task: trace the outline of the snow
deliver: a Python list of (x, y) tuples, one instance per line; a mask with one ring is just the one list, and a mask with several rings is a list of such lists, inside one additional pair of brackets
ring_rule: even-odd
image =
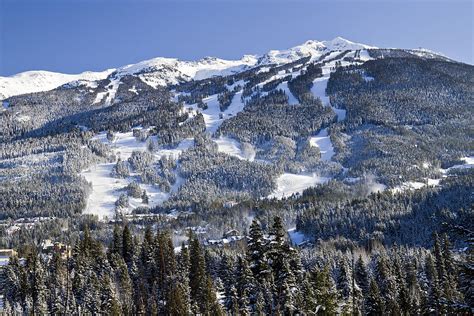
[(137, 95), (138, 95), (138, 92), (134, 84), (133, 87), (130, 89), (127, 90), (134, 93)]
[[(333, 51), (337, 54), (341, 51), (348, 50), (361, 50), (361, 59), (369, 58), (366, 50), (374, 47), (349, 41), (340, 37), (328, 41), (319, 41), (311, 40), (289, 49), (283, 50), (273, 50), (263, 55), (246, 55), (238, 60), (228, 60), (212, 57), (207, 57), (197, 61), (184, 61), (173, 58), (159, 57), (120, 67), (116, 69), (110, 69), (99, 72), (85, 72), (78, 74), (65, 74), (46, 71), (30, 71), (21, 73), (8, 77), (0, 77), (0, 100), (16, 95), (35, 92), (51, 90), (67, 83), (74, 85), (85, 85), (92, 88), (96, 86), (92, 81), (105, 79), (115, 71), (114, 77), (119, 81), (125, 75), (136, 75), (143, 81), (153, 87), (174, 84), (184, 81), (205, 79), (214, 76), (222, 76), (240, 72), (259, 65), (272, 64), (281, 64), (291, 62), (309, 56), (314, 60), (328, 52)], [(112, 94), (116, 90), (117, 84), (114, 84), (111, 90)], [(99, 102), (103, 99), (104, 95), (102, 95), (95, 100)], [(108, 98), (106, 102), (112, 102), (113, 95)]]
[(446, 169), (444, 169), (440, 168), (439, 170), (443, 177), (447, 177), (451, 170), (452, 171), (453, 171), (461, 169), (469, 169), (473, 167), (474, 167), (474, 156), (468, 156), (466, 157), (459, 158), (461, 159), (459, 160), (464, 161), (464, 163), (462, 164), (452, 166)]
[(319, 148), (321, 155), (321, 159), (324, 161), (330, 161), (334, 154), (334, 149), (326, 128), (320, 131), (316, 136), (310, 138), (309, 143), (310, 141), (310, 145), (314, 146)]
[(218, 145), (218, 151), (219, 151), (238, 158), (244, 160), (254, 161), (255, 157), (255, 152), (244, 153), (241, 148), (240, 143), (236, 140), (228, 137), (222, 136), (218, 138), (213, 141)]
[(295, 105), (299, 104), (299, 102), (291, 92), (288, 87), (288, 82), (287, 81), (280, 83), (276, 88), (276, 90), (283, 90), (288, 97), (289, 98), (288, 103), (291, 105)]
[(51, 90), (70, 82), (84, 80), (88, 81), (101, 80), (107, 78), (115, 69), (109, 69), (101, 72), (89, 72), (89, 71), (78, 74), (65, 74), (46, 71), (29, 71), (6, 77), (0, 77), (0, 100), (5, 99), (12, 96), (24, 94)]
[(442, 179), (431, 179), (427, 178), (429, 179), (425, 179), (425, 182), (413, 181), (405, 182), (400, 185), (395, 187), (390, 190), (393, 192), (401, 192), (409, 190), (417, 190), (427, 186), (438, 186), (441, 180)]
[(106, 97), (105, 104), (107, 106), (112, 104), (116, 94), (118, 87), (121, 83), (119, 79), (115, 78), (113, 78), (110, 84), (106, 87), (108, 91), (97, 93), (97, 94), (93, 104), (95, 104), (99, 103), (103, 101), (104, 97)]
[(27, 122), (31, 120), (31, 117), (27, 115), (18, 115), (16, 118), (17, 121), (22, 122)]
[(306, 189), (325, 182), (329, 181), (329, 178), (319, 176), (315, 173), (311, 174), (300, 174), (284, 173), (278, 177), (277, 182), (277, 189), (273, 193), (268, 196), (268, 198), (281, 198), (290, 196), (293, 194), (302, 192)]
[(470, 156), (468, 157), (464, 157), (459, 160), (465, 161), (464, 162), (464, 164), (459, 165), (455, 165), (447, 169), (441, 169), (442, 174), (443, 173), (447, 173), (451, 170), (458, 169), (466, 169), (474, 167), (474, 156)]
[[(235, 115), (240, 112), (244, 109), (244, 104), (241, 100), (242, 90), (235, 94), (229, 107), (223, 112), (220, 111), (219, 103), (217, 99), (217, 94), (209, 96), (203, 99), (203, 102), (207, 104), (208, 108), (205, 110), (199, 109), (196, 104), (188, 106), (192, 109), (192, 115), (195, 115), (197, 111), (202, 112), (205, 122), (207, 131), (212, 134), (215, 133), (224, 120), (230, 117)], [(222, 113), (222, 119), (220, 117)]]
[(270, 64), (274, 63), (279, 64), (295, 61), (304, 57), (310, 56), (313, 61), (329, 51), (361, 50), (375, 48), (377, 47), (352, 42), (341, 37), (337, 37), (332, 40), (326, 41), (322, 41), (310, 40), (302, 44), (286, 50), (271, 50), (266, 54), (258, 58), (258, 64)]
[(326, 91), (327, 83), (329, 76), (325, 76), (323, 77), (317, 78), (313, 81), (313, 85), (311, 89), (311, 91), (315, 97), (316, 97), (320, 98), (324, 106), (325, 105), (329, 105), (330, 103), (329, 97), (326, 95)]
[[(95, 214), (101, 219), (114, 217), (115, 202), (124, 191), (120, 191), (131, 182), (131, 178), (123, 179), (112, 178), (111, 174), (115, 163), (101, 163), (93, 166), (81, 173), (87, 181), (92, 184), (92, 191), (88, 198), (84, 214)], [(122, 133), (116, 133), (114, 141), (111, 143), (107, 140), (105, 131), (94, 137), (94, 139), (110, 144), (115, 155), (123, 160), (127, 160), (131, 155), (133, 151), (146, 151), (146, 142), (137, 141), (132, 132)], [(139, 183), (140, 189), (145, 189), (149, 198), (149, 205), (141, 204), (141, 199), (129, 198), (130, 210), (140, 206), (147, 206), (152, 207), (161, 204), (169, 198), (169, 193), (162, 192), (157, 187), (147, 184)], [(194, 144), (194, 139), (185, 139), (179, 143), (176, 148), (162, 148), (153, 154), (156, 160), (164, 156), (174, 159), (177, 159), (182, 152)], [(177, 177), (177, 181), (172, 187), (172, 192), (176, 192), (179, 187), (183, 183), (183, 179)]]

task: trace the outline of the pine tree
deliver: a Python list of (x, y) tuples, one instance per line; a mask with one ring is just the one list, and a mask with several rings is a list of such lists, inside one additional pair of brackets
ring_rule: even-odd
[(109, 259), (111, 254), (117, 254), (121, 256), (122, 256), (122, 251), (123, 253), (122, 246), (123, 241), (122, 238), (122, 232), (119, 226), (117, 225), (114, 226), (112, 245), (109, 248)]
[(189, 315), (191, 306), (190, 307), (191, 302), (190, 293), (189, 277), (190, 269), (190, 261), (188, 249), (183, 243), (181, 247), (179, 258), (177, 265), (177, 282), (181, 289), (183, 302), (183, 306), (187, 309), (187, 312)]
[(143, 192), (141, 196), (142, 202), (144, 204), (149, 204), (149, 198), (145, 190), (143, 190)]
[(344, 314), (352, 314), (353, 300), (353, 290), (352, 283), (351, 272), (345, 259), (341, 258), (338, 263), (338, 267), (337, 280), (336, 284), (339, 291), (342, 304), (342, 310)]
[(440, 286), (438, 277), (438, 273), (436, 269), (435, 264), (431, 255), (432, 254), (428, 254), (425, 259), (425, 271), (428, 281), (428, 287), (429, 291), (427, 304), (424, 308), (426, 313), (430, 313), (434, 311), (443, 312), (442, 299), (442, 292)]
[(462, 297), (458, 289), (458, 270), (451, 251), (451, 247), (448, 236), (445, 233), (443, 237), (442, 253), (445, 269), (446, 276), (444, 280), (443, 287), (444, 294), (446, 299), (449, 303), (449, 312), (456, 313), (456, 308), (462, 304)]
[(395, 315), (400, 313), (398, 304), (397, 299), (398, 296), (396, 283), (391, 271), (389, 267), (388, 261), (385, 255), (381, 255), (378, 259), (376, 263), (375, 271), (375, 275), (380, 291), (385, 303), (385, 312), (388, 314), (393, 314)]
[(123, 229), (122, 238), (122, 254), (124, 259), (128, 266), (130, 266), (132, 262), (134, 248), (133, 250), (133, 239), (128, 225), (125, 225)]
[(355, 268), (354, 275), (357, 285), (361, 288), (363, 292), (366, 292), (369, 288), (368, 272), (366, 267), (363, 261), (361, 256), (360, 255), (358, 259), (356, 262)]
[(28, 274), (28, 280), (30, 287), (32, 302), (32, 308), (31, 310), (33, 314), (41, 315), (46, 313), (47, 309), (47, 291), (45, 283), (45, 272), (41, 261), (36, 251), (33, 251), (28, 255), (26, 263), (26, 267)]
[[(224, 291), (224, 304), (225, 308), (229, 311), (233, 310), (234, 299), (234, 295), (237, 295), (236, 293), (235, 282), (233, 276), (234, 275), (233, 270), (232, 263), (227, 255), (223, 254), (219, 269), (219, 276), (223, 283)], [(235, 294), (234, 293), (235, 290)]]
[(372, 278), (370, 280), (369, 287), (369, 291), (367, 294), (365, 304), (365, 311), (367, 315), (385, 315), (384, 313), (385, 311), (383, 301), (376, 281)]
[(317, 310), (324, 311), (324, 314), (331, 315), (336, 314), (337, 304), (337, 291), (335, 283), (330, 274), (329, 268), (330, 267), (326, 265), (325, 267), (319, 270), (315, 269), (311, 271), (311, 275), (310, 279), (312, 284), (313, 284), (316, 298), (316, 301), (318, 305)]
[(266, 247), (261, 228), (260, 224), (257, 219), (254, 219), (250, 227), (249, 231), (249, 235), (247, 247), (247, 258), (254, 277), (258, 283), (262, 283), (263, 281), (268, 279), (269, 267), (267, 261), (267, 254)]
[(192, 312), (196, 313), (197, 312), (206, 313), (209, 309), (212, 304), (208, 301), (209, 297), (207, 292), (209, 284), (208, 283), (208, 279), (206, 273), (206, 266), (204, 254), (201, 248), (201, 246), (196, 236), (191, 236), (189, 244), (190, 246), (190, 257), (194, 259), (190, 267), (190, 272), (189, 276), (190, 280), (191, 298), (192, 305), (199, 309)]
[(420, 286), (417, 277), (415, 268), (415, 264), (412, 259), (412, 261), (407, 262), (405, 270), (407, 271), (406, 276), (406, 283), (407, 295), (409, 299), (409, 309), (408, 314), (421, 314), (422, 299), (421, 295), (422, 295)]
[(59, 253), (55, 252), (53, 255), (49, 264), (49, 276), (48, 281), (49, 287), (48, 310), (55, 314), (61, 314), (65, 313), (65, 308), (66, 286), (65, 282), (66, 276), (66, 267)]
[(410, 299), (408, 295), (408, 292), (405, 280), (407, 279), (403, 270), (402, 271), (402, 267), (401, 260), (397, 254), (393, 261), (393, 268), (395, 281), (398, 289), (398, 298), (397, 300), (400, 311), (403, 314), (408, 314), (410, 310)]
[[(239, 304), (241, 312), (244, 310), (250, 311), (250, 307), (251, 299), (253, 303), (253, 301), (256, 287), (255, 280), (253, 277), (252, 271), (249, 268), (247, 260), (241, 256), (239, 256), (237, 261), (236, 272), (237, 293), (239, 297)], [(242, 305), (246, 303), (248, 305)]]
[(303, 295), (302, 310), (303, 314), (310, 315), (314, 315), (318, 306), (315, 293), (313, 287), (310, 282), (308, 273), (306, 274), (303, 281), (301, 285), (301, 291)]

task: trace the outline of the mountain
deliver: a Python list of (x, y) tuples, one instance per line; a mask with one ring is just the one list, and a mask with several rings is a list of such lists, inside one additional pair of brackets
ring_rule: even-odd
[(27, 93), (31, 93), (51, 90), (66, 83), (79, 80), (93, 81), (107, 78), (115, 69), (109, 69), (101, 72), (92, 72), (88, 71), (78, 74), (67, 74), (45, 71), (29, 71), (6, 77), (0, 77), (0, 100), (13, 96)]
[[(336, 38), (330, 41), (310, 41), (286, 50), (273, 50), (260, 56), (248, 55), (237, 61), (209, 57), (196, 61), (183, 61), (171, 58), (156, 58), (100, 72), (69, 75), (46, 72), (28, 72), (0, 79), (4, 105), (0, 115), (0, 209), (4, 218), (47, 216), (66, 217), (84, 213), (96, 215), (101, 219), (140, 214), (177, 212), (202, 208), (211, 209), (228, 204), (297, 197), (314, 186), (329, 190), (336, 188), (351, 198), (364, 197), (377, 192), (401, 192), (445, 186), (449, 180), (470, 172), (474, 155), (470, 135), (473, 113), (473, 67), (425, 50), (379, 48)], [(300, 223), (309, 230), (314, 221), (311, 216)], [(199, 211), (198, 217), (204, 221), (207, 215)]]
[(6, 77), (0, 77), (0, 100), (17, 95), (50, 90), (67, 83), (74, 81), (92, 81), (105, 79), (110, 75), (117, 77), (122, 77), (126, 75), (137, 75), (145, 82), (153, 87), (160, 86), (193, 80), (199, 80), (218, 75), (228, 75), (248, 69), (252, 67), (270, 64), (282, 64), (294, 61), (300, 58), (310, 56), (314, 59), (332, 51), (375, 49), (376, 47), (352, 42), (341, 37), (328, 41), (318, 41), (310, 40), (301, 45), (285, 50), (272, 50), (262, 56), (252, 55), (245, 55), (239, 60), (226, 60), (213, 57), (209, 57), (196, 61), (182, 61), (177, 59), (160, 57), (100, 72), (84, 72), (80, 74), (67, 74), (45, 71), (29, 71)]

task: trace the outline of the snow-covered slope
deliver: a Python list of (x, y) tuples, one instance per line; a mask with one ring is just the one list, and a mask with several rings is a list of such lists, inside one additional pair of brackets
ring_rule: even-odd
[[(113, 80), (118, 81), (126, 75), (138, 76), (141, 80), (153, 87), (169, 85), (191, 80), (198, 80), (220, 75), (228, 75), (240, 72), (256, 66), (271, 64), (285, 64), (309, 56), (314, 60), (327, 53), (350, 50), (362, 50), (363, 56), (367, 55), (367, 49), (378, 49), (376, 47), (350, 41), (341, 37), (337, 37), (328, 41), (322, 41), (310, 40), (300, 45), (284, 50), (272, 50), (263, 55), (244, 55), (240, 60), (228, 60), (212, 57), (207, 57), (197, 61), (184, 61), (173, 58), (167, 58), (159, 57), (120, 67), (99, 72), (91, 72), (87, 71), (79, 74), (65, 74), (46, 71), (29, 71), (6, 77), (0, 77), (0, 100), (16, 95), (51, 90), (64, 84), (75, 81), (90, 81), (101, 80), (111, 76)], [(409, 51), (424, 58), (439, 58), (443, 55), (422, 49)]]
[(274, 63), (278, 64), (291, 62), (301, 58), (310, 56), (314, 59), (319, 57), (324, 54), (331, 51), (360, 50), (378, 48), (371, 46), (352, 42), (341, 37), (336, 37), (335, 39), (328, 41), (320, 41), (310, 40), (301, 45), (285, 50), (272, 50), (259, 58), (259, 64), (269, 64)]
[(255, 65), (258, 60), (253, 56), (246, 55), (241, 60), (226, 60), (213, 57), (207, 57), (197, 61), (183, 61), (172, 58), (162, 58), (160, 57), (121, 67), (117, 69), (116, 76), (119, 77), (126, 75), (137, 75), (145, 82), (150, 85), (155, 87), (159, 85), (175, 84), (181, 81), (187, 81), (192, 79), (197, 80), (208, 78), (217, 75), (228, 75), (242, 71)]
[(109, 69), (101, 72), (92, 72), (88, 71), (78, 74), (67, 74), (45, 71), (29, 71), (6, 77), (0, 77), (0, 100), (17, 95), (51, 90), (69, 82), (81, 80), (92, 81), (105, 79), (108, 75), (114, 71), (114, 69)]
[(207, 57), (197, 61), (183, 61), (173, 58), (164, 58), (160, 57), (100, 72), (84, 72), (80, 74), (65, 74), (46, 71), (29, 71), (6, 77), (0, 77), (0, 100), (16, 95), (51, 90), (69, 82), (81, 80), (92, 81), (105, 79), (111, 74), (116, 80), (126, 75), (135, 75), (151, 86), (174, 84), (184, 81), (203, 79), (218, 75), (228, 75), (242, 71), (258, 65), (287, 63), (305, 57), (310, 56), (317, 58), (327, 52), (337, 50), (354, 50), (376, 48), (364, 44), (354, 43), (343, 38), (338, 37), (330, 41), (318, 41), (310, 40), (301, 45), (285, 50), (273, 50), (261, 56), (253, 55), (246, 55), (238, 60), (226, 60), (213, 57)]

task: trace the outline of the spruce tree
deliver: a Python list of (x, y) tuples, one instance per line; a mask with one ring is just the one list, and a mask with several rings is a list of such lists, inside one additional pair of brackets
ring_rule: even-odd
[(262, 283), (263, 281), (268, 279), (269, 270), (266, 247), (263, 235), (259, 221), (255, 218), (253, 220), (249, 230), (249, 236), (247, 246), (247, 258), (251, 270), (255, 279), (258, 283)]
[(126, 224), (123, 229), (122, 238), (122, 254), (124, 259), (128, 266), (130, 266), (132, 262), (134, 248), (133, 247), (133, 239), (128, 224)]
[(337, 291), (334, 280), (332, 278), (329, 270), (329, 266), (326, 265), (323, 269), (314, 269), (311, 271), (311, 275), (310, 279), (312, 284), (313, 284), (316, 298), (316, 301), (318, 305), (317, 309), (322, 311), (328, 315), (332, 315), (336, 313), (337, 307)]
[(368, 315), (372, 315), (376, 316), (385, 315), (384, 313), (385, 311), (382, 297), (381, 297), (379, 289), (376, 281), (372, 278), (370, 280), (369, 286), (369, 290), (366, 297), (365, 304), (365, 313)]

